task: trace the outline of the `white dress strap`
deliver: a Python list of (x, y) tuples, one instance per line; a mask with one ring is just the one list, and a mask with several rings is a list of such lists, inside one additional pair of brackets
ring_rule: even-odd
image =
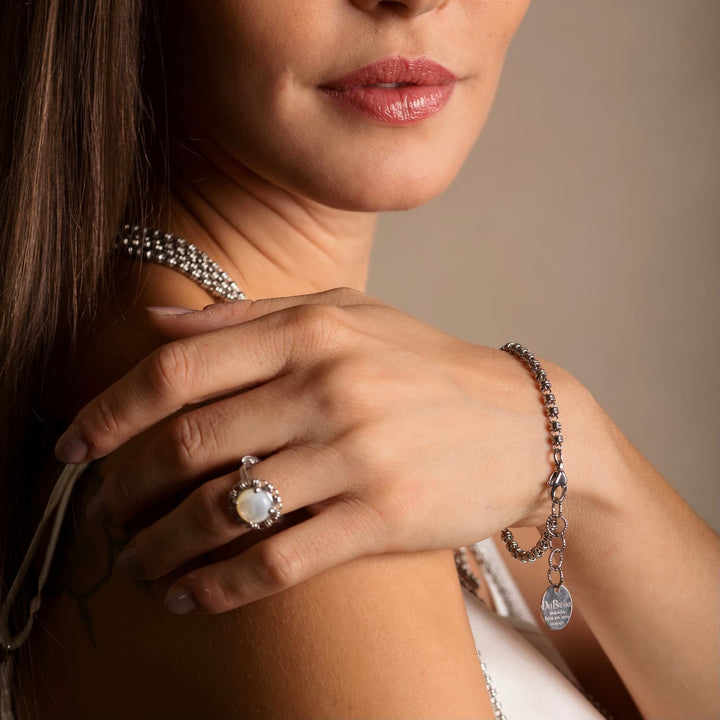
[(506, 620), (490, 610), (478, 599), (463, 591), (468, 618), (478, 651), (484, 664), (487, 685), (496, 693), (496, 699), (506, 720), (535, 720), (539, 718), (551, 718), (555, 720), (603, 720), (603, 716), (566, 676)]
[(468, 618), (478, 652), (483, 662), (488, 687), (494, 694), (503, 716), (509, 720), (526, 720), (551, 717), (555, 720), (601, 720), (603, 716), (578, 688), (578, 683), (569, 667), (556, 648), (541, 630), (494, 542), (490, 538), (472, 546), (495, 607), (494, 613), (479, 598), (467, 592), (463, 593)]
[[(26, 554), (6, 596), (0, 606), (0, 650), (3, 655), (0, 665), (0, 720), (13, 720), (13, 713), (11, 693), (13, 668), (13, 651), (17, 650), (27, 639), (33, 626), (34, 618), (41, 605), (42, 592), (48, 576), (70, 497), (76, 482), (88, 466), (87, 464), (65, 466), (53, 489), (40, 522)], [(39, 575), (36, 594), (30, 604), (28, 617), (24, 626), (16, 635), (11, 636), (9, 627), (11, 610), (26, 576), (41, 545), (46, 529), (52, 520), (52, 527), (46, 548), (44, 561)]]
[(561, 673), (575, 682), (577, 681), (572, 671), (560, 653), (539, 626), (519, 588), (492, 539), (489, 538), (473, 546), (473, 550), (481, 560), (480, 568), (491, 595), (496, 613), (503, 618), (558, 669)]

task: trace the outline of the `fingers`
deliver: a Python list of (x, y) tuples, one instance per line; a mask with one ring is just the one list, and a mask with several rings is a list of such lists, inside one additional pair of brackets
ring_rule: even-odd
[(379, 305), (379, 302), (358, 291), (346, 288), (338, 288), (323, 292), (298, 296), (263, 299), (254, 301), (246, 300), (216, 303), (207, 306), (201, 311), (179, 315), (172, 312), (167, 312), (162, 308), (146, 308), (154, 326), (161, 335), (168, 340), (189, 337), (234, 325), (248, 322), (282, 310), (302, 305), (325, 305), (337, 307), (345, 307), (357, 305)]
[(184, 614), (189, 612), (222, 613), (294, 586), (326, 570), (358, 557), (386, 551), (382, 524), (368, 507), (352, 501), (344, 501), (329, 507), (316, 516), (263, 541), (236, 557), (190, 572), (174, 584), (166, 594), (165, 605), (170, 612)]
[[(178, 507), (138, 534), (120, 556), (119, 564), (135, 578), (149, 580), (160, 578), (187, 562), (225, 545), (248, 532), (228, 506), (228, 496), (232, 488), (240, 479), (240, 474), (236, 471), (200, 485)], [(321, 451), (303, 447), (287, 449), (250, 468), (250, 476), (271, 483), (282, 497), (283, 513), (290, 513), (303, 507), (318, 503), (343, 493), (346, 489), (343, 480), (330, 471), (327, 460)]]
[(308, 417), (310, 410), (297, 386), (297, 380), (289, 376), (283, 376), (258, 388), (183, 413), (127, 443), (106, 459), (103, 485), (93, 506), (96, 517), (108, 524), (125, 524), (152, 505), (169, 496), (186, 490), (204, 480), (238, 467), (243, 455), (251, 453), (262, 457), (303, 439), (311, 423)]
[(300, 305), (241, 324), (169, 343), (158, 349), (82, 409), (56, 446), (56, 455), (62, 462), (73, 463), (89, 461), (106, 455), (137, 434), (188, 405), (231, 393), (268, 381), (290, 367), (333, 354), (343, 343), (343, 331), (348, 329), (347, 321), (337, 308), (326, 305)]

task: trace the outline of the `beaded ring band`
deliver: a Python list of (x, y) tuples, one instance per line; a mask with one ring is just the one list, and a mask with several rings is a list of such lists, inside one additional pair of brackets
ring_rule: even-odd
[(501, 533), (501, 540), (512, 557), (524, 563), (533, 562), (541, 557), (549, 550), (547, 578), (549, 583), (541, 602), (541, 612), (546, 625), (553, 630), (560, 630), (566, 626), (572, 614), (572, 599), (569, 591), (564, 585), (563, 563), (568, 523), (563, 513), (563, 505), (567, 492), (567, 476), (564, 469), (562, 445), (564, 440), (555, 396), (546, 372), (532, 353), (519, 343), (510, 342), (500, 348), (525, 363), (535, 378), (543, 398), (549, 425), (551, 446), (553, 451), (554, 468), (547, 481), (551, 503), (551, 511), (546, 521), (545, 528), (538, 542), (529, 550), (522, 550), (507, 527)]

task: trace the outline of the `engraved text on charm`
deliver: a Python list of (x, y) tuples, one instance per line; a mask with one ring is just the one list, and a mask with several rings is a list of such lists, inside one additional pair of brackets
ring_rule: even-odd
[(541, 610), (543, 618), (547, 626), (552, 630), (559, 630), (565, 627), (569, 621), (572, 613), (572, 600), (569, 590), (563, 585), (557, 587), (550, 585), (546, 590), (542, 598), (541, 605)]

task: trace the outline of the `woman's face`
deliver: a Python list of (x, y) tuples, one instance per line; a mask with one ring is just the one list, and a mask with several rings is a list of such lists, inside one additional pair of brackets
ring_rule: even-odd
[(185, 128), (203, 133), (250, 170), (285, 189), (333, 207), (372, 211), (413, 207), (435, 197), (451, 182), (470, 150), (490, 109), (508, 45), (531, 0), (396, 0), (185, 0), (171, 4), (176, 30), (172, 43), (173, 88), (178, 100), (173, 117), (185, 118)]

